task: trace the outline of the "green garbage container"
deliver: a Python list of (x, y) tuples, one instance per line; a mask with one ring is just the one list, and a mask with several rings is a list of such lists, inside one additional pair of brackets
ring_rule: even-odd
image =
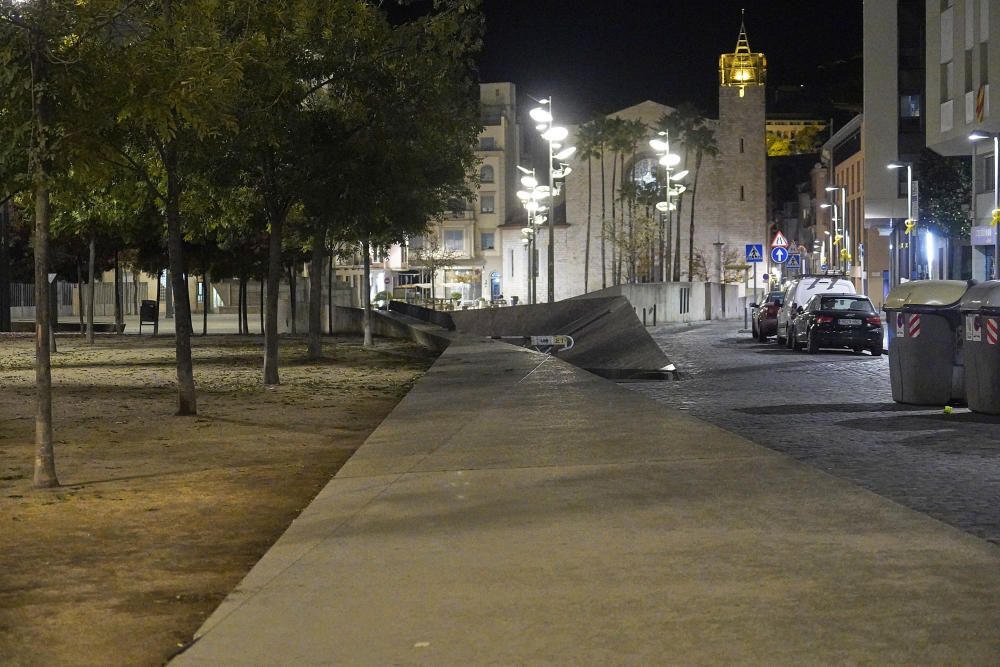
[(884, 304), (889, 335), (889, 360), (892, 397), (895, 402), (918, 405), (943, 405), (961, 403), (965, 401), (961, 319), (960, 304), (968, 288), (968, 282), (928, 280), (906, 282), (892, 289)]
[(968, 290), (961, 302), (964, 330), (965, 390), (968, 407), (975, 412), (1000, 416), (1000, 344), (997, 339), (1000, 328), (1000, 281), (988, 281), (973, 286)]

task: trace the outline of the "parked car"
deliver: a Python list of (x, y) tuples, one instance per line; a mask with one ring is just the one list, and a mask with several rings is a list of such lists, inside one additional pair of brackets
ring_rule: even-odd
[(782, 291), (772, 291), (759, 303), (751, 303), (752, 313), (752, 334), (755, 339), (761, 342), (766, 342), (767, 338), (776, 334), (777, 330), (777, 314), (783, 299)]
[(818, 294), (811, 297), (804, 307), (798, 309), (791, 326), (789, 337), (793, 349), (805, 348), (812, 355), (822, 348), (847, 348), (859, 353), (867, 349), (873, 357), (882, 355), (883, 332), (881, 319), (869, 298), (863, 295), (851, 294), (830, 295)]
[(815, 294), (856, 294), (856, 290), (852, 282), (840, 275), (818, 275), (807, 276), (791, 281), (785, 285), (782, 291), (783, 296), (781, 305), (778, 311), (776, 321), (776, 334), (777, 342), (791, 347), (791, 340), (788, 335), (793, 319), (792, 312), (802, 306)]

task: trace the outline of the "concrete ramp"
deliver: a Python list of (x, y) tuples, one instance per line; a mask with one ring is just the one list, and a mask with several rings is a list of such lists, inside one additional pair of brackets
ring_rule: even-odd
[(554, 335), (568, 335), (574, 338), (574, 348), (556, 353), (560, 359), (604, 377), (621, 380), (664, 379), (663, 369), (671, 362), (650, 336), (636, 315), (628, 300), (621, 296), (562, 301), (554, 303), (451, 312), (456, 331), (473, 336), (498, 338), (520, 345), (519, 337)]

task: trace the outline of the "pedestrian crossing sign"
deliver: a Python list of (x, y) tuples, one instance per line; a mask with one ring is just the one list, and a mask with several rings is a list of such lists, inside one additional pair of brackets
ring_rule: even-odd
[(801, 269), (801, 254), (790, 254), (786, 263), (786, 268), (791, 269)]
[(747, 263), (759, 263), (763, 261), (763, 251), (762, 244), (745, 244), (745, 259)]

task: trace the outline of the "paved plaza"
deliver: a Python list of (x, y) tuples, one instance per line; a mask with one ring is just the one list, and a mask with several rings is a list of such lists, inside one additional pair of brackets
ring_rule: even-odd
[[(198, 642), (174, 660), (175, 665), (290, 665), (929, 664), (994, 665), (1000, 660), (1000, 549), (995, 545), (699, 418), (688, 405), (669, 406), (543, 355), (494, 341), (459, 337), (200, 630)], [(720, 391), (734, 391), (741, 379), (735, 372)], [(666, 393), (683, 381), (650, 386)]]

